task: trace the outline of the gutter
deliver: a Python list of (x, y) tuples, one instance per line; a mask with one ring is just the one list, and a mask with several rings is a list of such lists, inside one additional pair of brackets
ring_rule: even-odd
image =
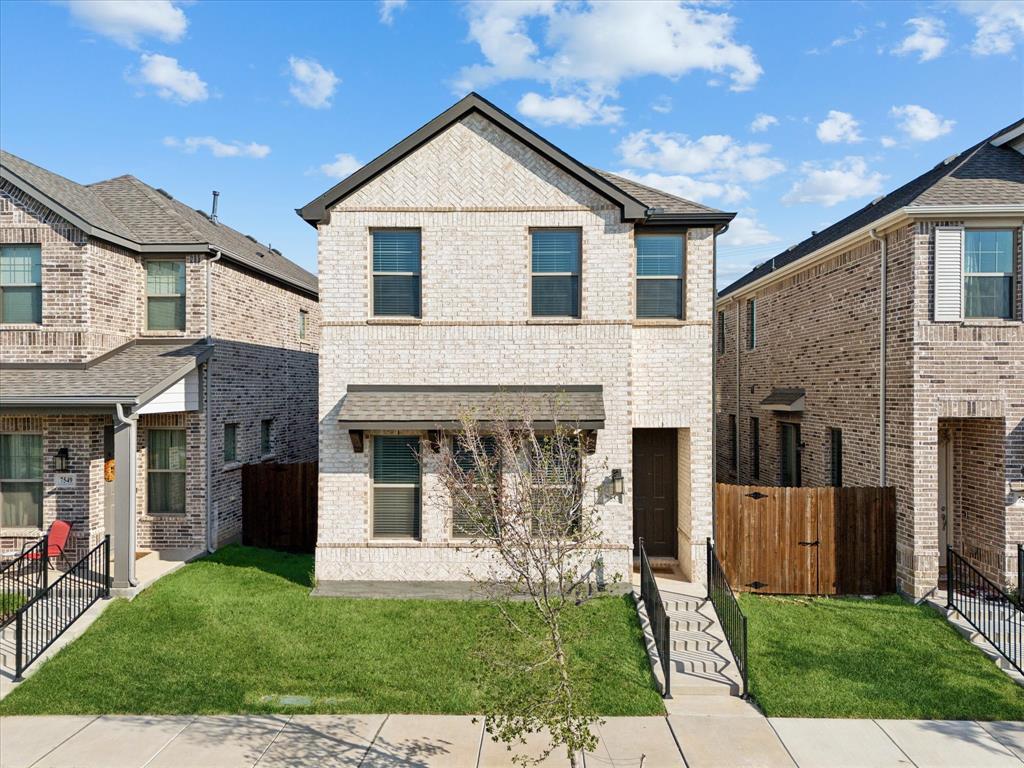
[(879, 329), (880, 348), (879, 353), (879, 485), (885, 488), (887, 473), (887, 456), (886, 445), (887, 435), (886, 412), (887, 380), (887, 269), (887, 239), (883, 236), (879, 236), (876, 229), (872, 228), (868, 233), (871, 238), (880, 244), (880, 296)]
[[(206, 463), (206, 486), (205, 490), (206, 504), (206, 547), (208, 552), (212, 553), (216, 550), (216, 545), (213, 527), (212, 479), (212, 452), (211, 447), (212, 425), (212, 416), (210, 404), (212, 358), (205, 362), (204, 375), (204, 402), (206, 429), (205, 445)], [(218, 249), (215, 256), (207, 260), (206, 267), (206, 296), (205, 319), (206, 343), (212, 346), (212, 265), (223, 257), (223, 252)]]

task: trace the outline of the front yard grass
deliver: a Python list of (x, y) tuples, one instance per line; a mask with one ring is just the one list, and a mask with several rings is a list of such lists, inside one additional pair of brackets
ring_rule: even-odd
[(874, 599), (777, 597), (745, 594), (740, 596), (741, 608), (748, 615), (751, 693), (768, 716), (797, 717), (1024, 720), (1024, 692), (976, 648), (961, 637), (937, 612), (925, 605), (914, 605), (894, 595)]
[[(312, 557), (233, 546), (177, 571), (130, 601), (115, 601), (82, 637), (61, 651), (0, 703), (0, 715), (24, 714), (315, 713), (479, 713), (502, 692), (478, 652), (507, 638), (498, 610), (484, 602), (310, 598)], [(633, 602), (628, 596), (598, 598), (578, 611), (582, 640), (572, 648), (572, 662), (582, 681), (581, 696), (590, 712), (603, 715), (653, 715), (665, 712), (654, 686)], [(528, 605), (515, 606), (526, 616)]]

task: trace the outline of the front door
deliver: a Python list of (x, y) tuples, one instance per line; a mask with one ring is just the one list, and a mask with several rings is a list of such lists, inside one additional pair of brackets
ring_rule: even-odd
[(783, 422), (781, 426), (781, 446), (780, 456), (781, 486), (796, 487), (801, 486), (800, 426), (796, 424)]
[(639, 539), (643, 537), (646, 553), (652, 557), (677, 557), (677, 431), (673, 429), (635, 429), (633, 433), (633, 505), (634, 553), (639, 554)]

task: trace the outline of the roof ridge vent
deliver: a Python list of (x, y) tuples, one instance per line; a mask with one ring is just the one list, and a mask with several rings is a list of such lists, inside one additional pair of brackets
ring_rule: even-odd
[(248, 234), (245, 234), (245, 237), (254, 243), (258, 243), (258, 241), (252, 236)]
[(281, 251), (271, 246), (270, 250), (274, 253), (280, 256), (283, 255)]
[(945, 159), (942, 163), (942, 165), (948, 165), (954, 161), (954, 160), (960, 156), (960, 153), (956, 153), (951, 155)]
[(156, 188), (156, 191), (165, 197), (170, 200), (174, 199), (172, 195), (162, 188)]
[(787, 252), (793, 251), (797, 246), (799, 244), (793, 244), (787, 248)]
[(871, 201), (869, 205), (873, 206), (877, 204), (885, 198), (885, 195), (880, 195)]

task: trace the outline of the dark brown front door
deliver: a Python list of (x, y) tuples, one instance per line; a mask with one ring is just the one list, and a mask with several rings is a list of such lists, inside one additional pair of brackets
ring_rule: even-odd
[(635, 429), (633, 433), (633, 498), (634, 552), (638, 554), (638, 540), (643, 537), (647, 555), (654, 557), (677, 557), (677, 434), (675, 429)]

